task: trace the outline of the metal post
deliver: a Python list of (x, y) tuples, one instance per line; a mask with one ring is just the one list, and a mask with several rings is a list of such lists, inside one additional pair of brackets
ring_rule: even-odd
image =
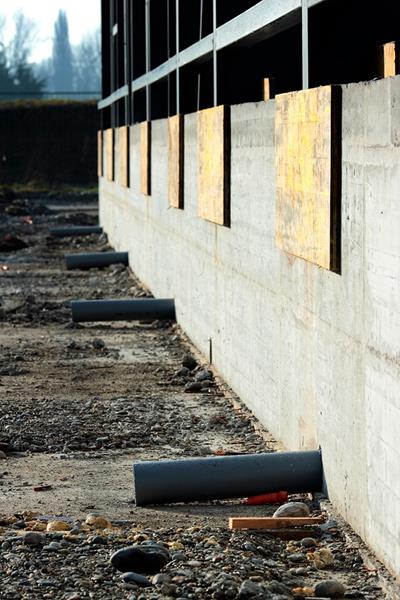
[[(202, 34), (203, 16), (203, 0), (201, 0), (200, 3), (200, 14), (199, 35), (199, 40), (203, 39), (202, 38)], [(198, 82), (197, 91), (197, 111), (199, 111), (200, 107), (200, 96), (201, 76), (199, 72), (198, 75), (198, 79), (197, 84)]]
[[(150, 56), (150, 0), (145, 0), (145, 21), (146, 53), (146, 72), (147, 74), (151, 71)], [(148, 83), (146, 86), (146, 120), (149, 121), (151, 120), (151, 91)]]
[(179, 60), (179, 51), (180, 47), (179, 32), (179, 0), (176, 0), (176, 46), (176, 58), (177, 62), (176, 67), (176, 113), (180, 115), (180, 83)]
[(217, 17), (217, 0), (213, 0), (213, 105), (217, 107), (218, 101), (217, 78), (217, 60), (216, 39)]
[(303, 89), (309, 89), (309, 51), (308, 28), (308, 0), (302, 0), (302, 83)]
[[(170, 0), (167, 0), (167, 59), (169, 62), (170, 56)], [(167, 81), (167, 116), (169, 117), (171, 116), (170, 109), (170, 72), (168, 72)]]
[(129, 16), (129, 8), (128, 1), (124, 0), (123, 6), (124, 20), (123, 18), (124, 26), (124, 36), (123, 40), (124, 46), (124, 84), (128, 85), (129, 91), (128, 97), (127, 95), (124, 100), (125, 106), (125, 120), (124, 124), (129, 126), (130, 122), (130, 96), (131, 84), (130, 61), (129, 38), (129, 27), (130, 23)]
[[(110, 37), (110, 58), (111, 88), (111, 94), (116, 90), (115, 79), (116, 74), (115, 71), (115, 39), (113, 33), (114, 20), (115, 16), (114, 7), (114, 0), (110, 0), (110, 29), (109, 33)], [(115, 127), (115, 103), (110, 107), (111, 127)]]

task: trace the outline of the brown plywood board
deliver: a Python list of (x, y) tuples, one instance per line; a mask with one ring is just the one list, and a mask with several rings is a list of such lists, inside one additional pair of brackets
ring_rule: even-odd
[(168, 186), (169, 207), (183, 209), (183, 184), (184, 162), (184, 153), (183, 149), (184, 139), (184, 120), (182, 115), (176, 115), (168, 119)]
[(264, 101), (267, 101), (274, 98), (275, 96), (275, 83), (274, 79), (270, 78), (265, 78), (263, 81), (263, 97)]
[(129, 185), (129, 126), (123, 126), (119, 128), (119, 182), (121, 186), (128, 187)]
[(198, 215), (202, 218), (217, 224), (229, 226), (230, 222), (230, 112), (228, 106), (220, 106), (203, 110), (198, 113)]
[(114, 181), (114, 129), (107, 129), (105, 132), (106, 156), (106, 177), (108, 181)]
[(98, 130), (97, 135), (97, 148), (98, 154), (97, 173), (100, 178), (101, 177), (103, 176), (103, 134), (102, 130)]
[(147, 121), (140, 123), (140, 162), (141, 184), (141, 192), (145, 195), (151, 195), (151, 122)]
[(276, 97), (275, 141), (276, 155), (276, 244), (284, 251), (327, 269), (339, 271), (340, 265), (340, 197), (341, 143), (341, 88), (337, 86), (325, 86), (323, 87), (280, 95)]

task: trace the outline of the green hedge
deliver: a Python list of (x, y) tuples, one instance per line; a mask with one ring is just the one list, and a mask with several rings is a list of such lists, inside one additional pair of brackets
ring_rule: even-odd
[(92, 186), (97, 184), (97, 141), (98, 115), (96, 103), (92, 101), (28, 100), (22, 101), (0, 103), (0, 185), (28, 185), (54, 188), (61, 185), (82, 186)]

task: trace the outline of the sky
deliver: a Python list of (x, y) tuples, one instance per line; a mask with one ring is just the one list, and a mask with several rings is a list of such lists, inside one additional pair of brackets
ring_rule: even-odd
[(100, 0), (0, 0), (0, 15), (7, 18), (3, 41), (7, 43), (12, 35), (14, 13), (20, 11), (37, 23), (38, 29), (38, 39), (36, 47), (31, 56), (31, 62), (38, 62), (51, 55), (54, 24), (60, 9), (64, 10), (67, 14), (68, 20), (70, 41), (72, 45), (79, 43), (82, 37), (100, 27)]

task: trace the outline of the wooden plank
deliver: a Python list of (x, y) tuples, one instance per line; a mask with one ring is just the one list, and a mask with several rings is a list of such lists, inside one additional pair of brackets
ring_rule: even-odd
[(259, 517), (261, 518), (253, 517), (235, 517), (229, 518), (229, 529), (286, 529), (290, 527), (313, 525), (317, 525), (325, 522), (325, 518), (321, 516), (317, 517)]
[(97, 148), (98, 154), (97, 171), (98, 177), (102, 177), (103, 175), (103, 132), (102, 130), (98, 130), (97, 135)]
[(264, 78), (263, 83), (263, 97), (264, 101), (267, 101), (274, 98), (275, 96), (275, 80), (272, 78)]
[(105, 132), (106, 154), (106, 177), (108, 181), (114, 181), (114, 129), (107, 129)]
[(129, 187), (129, 126), (121, 126), (118, 133), (119, 137), (118, 143), (119, 147), (118, 159), (119, 157), (119, 184), (124, 187)]
[(276, 164), (276, 243), (283, 251), (306, 260), (324, 268), (340, 272), (341, 188), (341, 88), (337, 86), (325, 86), (323, 87), (284, 94), (276, 96), (275, 140)]
[(384, 78), (391, 77), (395, 76), (400, 73), (399, 54), (399, 43), (394, 41), (380, 46), (380, 76)]
[(140, 159), (141, 181), (141, 192), (145, 195), (151, 195), (151, 122), (145, 121), (140, 124)]
[(184, 120), (182, 115), (176, 115), (168, 119), (168, 158), (169, 186), (168, 190), (169, 206), (174, 208), (183, 209), (183, 186), (184, 164)]
[(217, 224), (230, 226), (230, 110), (228, 106), (220, 106), (203, 110), (198, 113), (198, 215), (202, 218)]

